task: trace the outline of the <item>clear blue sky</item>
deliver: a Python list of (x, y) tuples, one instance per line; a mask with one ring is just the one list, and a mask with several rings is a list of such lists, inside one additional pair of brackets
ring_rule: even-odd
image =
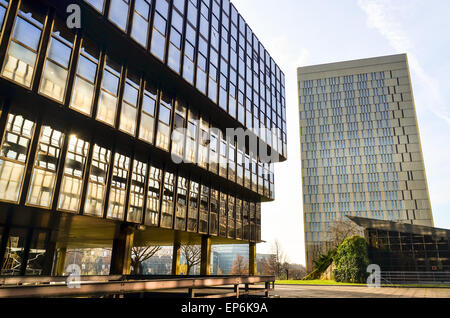
[(269, 242), (258, 246), (258, 252), (269, 252), (273, 240), (278, 239), (291, 262), (305, 264), (300, 160), (298, 103), (296, 80), (296, 68), (302, 66), (402, 53), (407, 53), (410, 64), (415, 101), (434, 218), (435, 226), (450, 229), (450, 37), (450, 1), (434, 0), (297, 0), (231, 0), (286, 75), (288, 142), (288, 162), (278, 165), (275, 170), (276, 202), (263, 204), (262, 239)]

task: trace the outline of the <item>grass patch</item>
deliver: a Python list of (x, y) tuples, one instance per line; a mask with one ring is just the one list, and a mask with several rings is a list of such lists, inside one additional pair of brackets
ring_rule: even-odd
[(278, 280), (274, 283), (276, 284), (280, 284), (297, 285), (332, 285), (351, 286), (363, 286), (366, 284), (350, 283), (342, 283), (331, 280)]
[[(331, 280), (277, 280), (274, 284), (287, 285), (322, 285), (345, 286), (367, 286), (366, 284), (352, 283), (342, 283)], [(450, 288), (450, 285), (446, 284), (438, 285), (440, 284), (405, 284), (399, 285), (401, 284), (382, 284), (382, 287), (386, 287), (409, 288)]]

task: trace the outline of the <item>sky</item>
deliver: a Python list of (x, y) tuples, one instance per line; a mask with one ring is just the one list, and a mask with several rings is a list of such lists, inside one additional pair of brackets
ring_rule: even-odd
[(290, 263), (305, 264), (305, 251), (302, 203), (297, 72), (297, 67), (403, 53), (407, 53), (411, 72), (416, 109), (435, 226), (450, 229), (450, 36), (450, 20), (448, 16), (450, 1), (434, 0), (295, 0), (231, 0), (237, 9), (286, 75), (286, 91), (288, 138), (288, 161), (275, 166), (275, 189), (276, 201), (262, 204), (262, 239), (268, 243), (258, 244), (257, 253), (269, 253), (274, 241), (278, 240)]

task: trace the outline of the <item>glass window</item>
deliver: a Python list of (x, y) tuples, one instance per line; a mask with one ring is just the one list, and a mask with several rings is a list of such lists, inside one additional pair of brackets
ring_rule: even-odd
[(249, 224), (250, 230), (249, 228), (250, 237), (250, 241), (256, 241), (255, 224), (255, 212), (256, 205), (254, 202), (250, 202), (250, 207), (249, 216), (250, 226)]
[(33, 275), (31, 276), (43, 275), (43, 272), (45, 264), (45, 261), (53, 258), (52, 250), (48, 245), (50, 232), (47, 230), (34, 229), (30, 238), (29, 252), (25, 271), (25, 275)]
[(129, 0), (111, 0), (110, 5), (110, 7), (108, 19), (122, 30), (122, 31), (126, 31), (128, 22)]
[(0, 275), (16, 276), (22, 274), (21, 269), (23, 264), (25, 260), (23, 259), (26, 246), (28, 231), (24, 228), (13, 227), (10, 231), (9, 235), (6, 239), (7, 239), (5, 252), (4, 256), (3, 261), (0, 268)]
[(171, 125), (172, 103), (171, 99), (167, 95), (162, 94), (160, 102), (158, 126), (156, 142), (156, 146), (169, 152), (170, 141), (171, 137), (170, 138), (171, 131), (170, 130)]
[(200, 207), (199, 224), (199, 233), (207, 234), (208, 232), (208, 226), (209, 206), (209, 199), (210, 191), (209, 187), (205, 186), (206, 185), (201, 185)]
[(107, 213), (107, 217), (112, 219), (123, 220), (125, 212), (125, 204), (127, 189), (127, 184), (130, 166), (130, 159), (127, 157), (118, 153), (114, 154), (114, 161), (109, 200)]
[(146, 48), (148, 43), (149, 25), (150, 15), (151, 11), (150, 9), (151, 3), (150, 5), (150, 0), (136, 0), (135, 5), (132, 25), (131, 36), (135, 40), (140, 44)]
[(236, 169), (236, 161), (235, 157), (236, 155), (235, 146), (231, 144), (231, 142), (230, 141), (228, 152), (229, 150), (228, 157), (228, 178), (229, 180), (234, 182), (235, 181)]
[(209, 67), (209, 71), (208, 92), (208, 96), (213, 102), (217, 103), (218, 101), (218, 83), (217, 85), (218, 79), (218, 69), (217, 71), (218, 65), (217, 58), (218, 54), (215, 50), (211, 48), (210, 59), (211, 62)]
[(252, 158), (251, 163), (251, 187), (252, 191), (257, 192), (258, 190), (258, 183), (257, 172), (258, 168), (256, 159), (254, 158)]
[(186, 222), (187, 204), (187, 200), (188, 182), (187, 178), (182, 177), (178, 177), (177, 198), (175, 222), (175, 229), (178, 230), (183, 230), (183, 232), (186, 228)]
[(139, 138), (153, 145), (154, 140), (155, 114), (156, 103), (157, 95), (157, 90), (152, 88), (148, 86), (144, 91), (144, 95), (143, 97), (141, 119), (139, 133)]
[(192, 232), (197, 232), (198, 227), (199, 201), (199, 183), (192, 181), (190, 183), (189, 201), (188, 216), (188, 220), (187, 231)]
[(101, 217), (103, 217), (104, 211), (104, 204), (108, 174), (108, 171), (110, 164), (111, 151), (98, 145), (94, 145), (89, 177), (84, 213), (90, 215)]
[(264, 187), (263, 170), (263, 165), (262, 163), (258, 163), (258, 192), (260, 195), (264, 195)]
[(208, 147), (210, 142), (209, 131), (209, 123), (203, 118), (201, 118), (199, 137), (198, 161), (199, 166), (200, 166), (205, 169), (207, 169), (208, 157)]
[(109, 125), (114, 126), (116, 116), (118, 99), (120, 78), (121, 74), (121, 67), (108, 58), (105, 67), (103, 71), (103, 76), (97, 113), (97, 120), (101, 121)]
[(145, 222), (146, 225), (154, 226), (158, 226), (159, 218), (160, 195), (161, 189), (162, 174), (162, 170), (158, 168), (151, 166), (149, 171), (149, 175), (147, 197), (147, 204)]
[(209, 170), (217, 174), (219, 158), (218, 147), (218, 136), (217, 132), (212, 129), (210, 132), (209, 156)]
[(243, 240), (249, 240), (250, 238), (249, 218), (249, 202), (244, 200), (243, 200), (242, 204), (242, 208), (243, 226)]
[(126, 79), (123, 98), (121, 112), (119, 129), (133, 136), (135, 135), (136, 129), (137, 108), (138, 104), (139, 92), (139, 79), (129, 74)]
[(91, 117), (92, 111), (92, 107), (94, 96), (99, 59), (99, 51), (93, 43), (85, 39), (80, 52), (76, 73), (70, 106), (70, 108), (74, 109)]
[(243, 167), (244, 161), (243, 152), (239, 149), (238, 148), (237, 155), (237, 176), (236, 180), (238, 184), (243, 185), (244, 165)]
[(242, 239), (242, 200), (237, 198), (236, 199), (236, 203), (235, 218), (236, 232), (235, 230), (236, 235), (236, 239)]
[(197, 138), (198, 130), (198, 126), (199, 122), (197, 113), (190, 109), (188, 118), (190, 118), (187, 125), (186, 148), (185, 161), (189, 163), (197, 163), (197, 144), (198, 136)]
[(151, 49), (151, 53), (156, 57), (162, 61), (164, 61), (165, 56), (165, 52), (167, 29), (167, 21), (169, 10), (169, 4), (167, 0), (156, 0), (156, 8), (154, 16), (153, 29), (152, 36)]
[(227, 197), (226, 193), (220, 192), (220, 206), (219, 225), (219, 236), (223, 237), (227, 237)]
[(261, 203), (259, 202), (257, 203), (256, 204), (256, 216), (255, 214), (256, 222), (256, 236), (255, 240), (258, 242), (262, 241), (261, 240)]
[(220, 154), (219, 171), (219, 175), (225, 178), (227, 177), (227, 170), (228, 156), (227, 151), (228, 153), (228, 147), (227, 142), (226, 140), (221, 138), (220, 147)]
[(64, 141), (64, 134), (47, 126), (42, 126), (37, 153), (32, 173), (27, 199), (27, 204), (46, 208), (50, 208), (52, 203), (57, 172), (61, 151)]
[(172, 154), (180, 158), (183, 158), (184, 154), (185, 133), (186, 125), (187, 109), (183, 102), (177, 100), (176, 103), (174, 118), (174, 126), (172, 136)]
[(45, 19), (45, 14), (40, 13), (28, 6), (27, 2), (23, 2), (15, 22), (11, 38), (2, 71), (3, 76), (27, 87), (31, 87), (31, 83), (34, 75), (36, 61), (40, 43), (42, 31)]
[(219, 193), (216, 189), (211, 189), (210, 206), (210, 219), (209, 223), (210, 231), (209, 233), (212, 235), (217, 235), (218, 233), (219, 217), (218, 219), (219, 209)]
[(228, 216), (227, 237), (230, 238), (235, 238), (235, 222), (234, 224), (235, 218), (235, 197), (230, 195), (228, 197), (228, 206), (227, 204), (228, 212), (227, 210)]
[(182, 39), (184, 15), (184, 6), (178, 8), (174, 6), (172, 10), (172, 16), (170, 33), (170, 37), (168, 57), (168, 66), (177, 73), (180, 74), (181, 53)]
[(132, 178), (131, 182), (129, 203), (127, 219), (128, 222), (138, 223), (142, 222), (144, 203), (145, 189), (145, 184), (147, 169), (147, 164), (143, 163), (139, 161), (135, 160), (133, 163), (133, 167)]
[(77, 212), (79, 211), (82, 189), (85, 169), (89, 148), (89, 143), (76, 137), (74, 134), (69, 137), (69, 141), (60, 190), (60, 194), (58, 202), (58, 209), (64, 211)]
[(104, 7), (104, 1), (106, 0), (84, 0), (98, 11), (102, 13), (103, 13)]
[(198, 90), (204, 94), (206, 94), (207, 78), (206, 72), (207, 66), (207, 44), (206, 40), (201, 37), (199, 37), (199, 46), (197, 64), (197, 71), (196, 86)]
[(161, 227), (166, 228), (172, 228), (173, 224), (174, 202), (175, 177), (174, 173), (168, 172), (166, 171), (164, 175), (164, 186), (163, 190), (162, 211)]
[(4, 19), (6, 15), (7, 10), (9, 5), (9, 1), (5, 0), (0, 0), (0, 31), (2, 30), (3, 26)]
[(186, 30), (184, 53), (183, 76), (188, 83), (194, 84), (194, 61), (195, 57), (196, 43), (197, 33), (196, 28), (198, 11), (194, 4), (190, 0), (188, 3), (188, 17), (187, 21)]
[(250, 163), (250, 159), (249, 155), (245, 155), (244, 168), (244, 187), (251, 189), (251, 173), (250, 168), (251, 170)]
[(9, 114), (0, 152), (0, 200), (18, 203), (27, 161), (30, 147), (35, 128), (34, 122), (25, 119), (19, 115)]
[(58, 21), (56, 20), (53, 32), (51, 37), (46, 59), (40, 84), (40, 93), (56, 100), (63, 103), (65, 95), (68, 76), (68, 72), (74, 39), (74, 35), (70, 32)]

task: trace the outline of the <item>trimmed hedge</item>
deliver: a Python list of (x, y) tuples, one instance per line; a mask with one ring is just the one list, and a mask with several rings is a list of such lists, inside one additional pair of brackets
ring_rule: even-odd
[(344, 240), (344, 241), (337, 249), (333, 257), (333, 260), (335, 264), (334, 277), (336, 282), (355, 283), (365, 283), (367, 278), (368, 273), (366, 271), (369, 264), (368, 252), (366, 240), (359, 236), (351, 236)]

